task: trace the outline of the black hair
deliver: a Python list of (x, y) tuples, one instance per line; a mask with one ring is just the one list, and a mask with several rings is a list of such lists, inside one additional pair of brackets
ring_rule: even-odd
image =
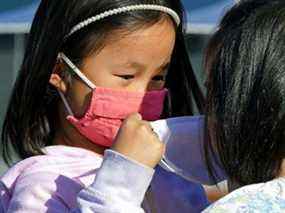
[[(206, 103), (208, 136), (209, 136), (205, 146), (206, 155), (218, 153), (216, 160), (220, 163), (227, 174), (230, 182), (234, 182), (238, 186), (268, 181), (278, 176), (280, 172), (282, 162), (285, 156), (284, 142), (285, 138), (285, 40), (285, 1), (269, 0), (260, 0), (258, 1), (242, 1), (231, 9), (223, 18), (216, 33), (212, 37), (209, 43), (205, 60), (208, 77), (207, 83), (208, 91)], [(212, 164), (206, 157), (211, 176), (215, 177)]]
[[(58, 53), (62, 51), (73, 60), (79, 62), (86, 56), (100, 47), (107, 35), (114, 30), (119, 29), (126, 29), (132, 30), (143, 25), (152, 24), (159, 21), (165, 14), (161, 12), (153, 11), (132, 11), (118, 15), (109, 17), (90, 25), (74, 34), (66, 39), (66, 35), (70, 32), (71, 28), (80, 22), (107, 10), (135, 4), (156, 4), (166, 6), (176, 11), (182, 20), (184, 20), (184, 13), (181, 2), (177, 0), (68, 0), (56, 1), (42, 0), (34, 18), (31, 29), (23, 62), (16, 81), (9, 104), (2, 131), (2, 139), (3, 143), (2, 150), (3, 156), (7, 164), (11, 159), (11, 151), (10, 144), (14, 148), (19, 157), (24, 158), (42, 154), (41, 149), (45, 146), (51, 145), (55, 134), (56, 118), (58, 114), (57, 109), (57, 105), (59, 97), (55, 88), (49, 84), (49, 80), (57, 60)], [(169, 88), (171, 98), (166, 104), (164, 116), (170, 116), (189, 115), (193, 113), (192, 106), (193, 108), (192, 97), (200, 110), (203, 111), (204, 101), (203, 96), (196, 79), (189, 60), (183, 35), (184, 30), (184, 26), (180, 25), (177, 30), (177, 35), (175, 48), (169, 72), (166, 81), (166, 87)]]

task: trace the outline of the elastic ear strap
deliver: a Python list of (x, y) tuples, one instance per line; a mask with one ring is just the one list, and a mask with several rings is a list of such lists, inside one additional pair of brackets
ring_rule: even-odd
[(65, 107), (69, 114), (69, 115), (74, 116), (74, 115), (66, 99), (66, 98), (62, 92), (58, 90), (58, 92), (63, 102)]
[(160, 166), (164, 169), (169, 172), (176, 173), (176, 170), (173, 168), (166, 162), (165, 161), (163, 158), (159, 163)]
[(106, 11), (95, 16), (89, 18), (81, 22), (74, 26), (71, 30), (65, 37), (65, 39), (69, 37), (76, 32), (95, 22), (103, 19), (107, 17), (119, 14), (137, 10), (150, 10), (163, 12), (171, 16), (177, 25), (178, 26), (180, 25), (181, 21), (179, 15), (172, 9), (164, 6), (151, 4), (141, 4), (137, 5), (132, 5), (115, 9), (109, 10)]
[(81, 80), (87, 84), (90, 88), (94, 90), (96, 87), (77, 67), (77, 66), (73, 64), (65, 54), (61, 52), (58, 57), (59, 58), (63, 60), (77, 75), (77, 76), (81, 78)]

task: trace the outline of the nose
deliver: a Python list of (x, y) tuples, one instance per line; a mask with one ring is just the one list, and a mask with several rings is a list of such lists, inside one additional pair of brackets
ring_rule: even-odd
[(149, 81), (143, 80), (145, 81), (139, 81), (135, 84), (132, 86), (134, 86), (133, 90), (139, 92), (146, 92), (150, 89), (149, 88), (150, 81)]
[(152, 85), (152, 79), (150, 77), (146, 77), (144, 78), (139, 78), (135, 80), (137, 81), (132, 82), (132, 83), (129, 88), (131, 91), (142, 92), (146, 92), (152, 90), (153, 85), (152, 87), (151, 83)]
[(145, 92), (155, 90), (159, 90), (163, 88), (164, 86), (164, 81), (154, 80), (154, 76), (158, 72), (152, 71), (156, 69), (148, 69), (151, 71), (146, 71), (144, 72), (140, 75), (136, 77), (128, 87), (128, 88), (130, 91), (141, 92)]
[(132, 85), (132, 88), (129, 89), (132, 91), (141, 92), (145, 92), (149, 91), (158, 90), (162, 89), (164, 87), (164, 83), (159, 83), (154, 81), (153, 82), (151, 78), (150, 80), (142, 82), (138, 82), (138, 83)]

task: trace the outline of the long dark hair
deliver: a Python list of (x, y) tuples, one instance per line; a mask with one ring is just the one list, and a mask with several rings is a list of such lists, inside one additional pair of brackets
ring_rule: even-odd
[[(270, 0), (262, 0), (258, 1), (243, 1), (235, 6), (225, 15), (217, 31), (210, 40), (206, 56), (206, 69), (208, 73), (207, 115), (207, 122), (209, 137), (205, 147), (206, 153), (218, 153), (218, 161), (220, 161), (230, 180), (240, 186), (271, 180), (279, 175), (281, 164), (285, 156), (284, 142), (285, 138), (285, 5), (284, 1)], [(208, 164), (213, 177), (212, 163), (208, 160)]]
[[(14, 148), (16, 152), (21, 158), (25, 158), (36, 155), (42, 154), (41, 148), (52, 144), (56, 129), (57, 105), (59, 98), (55, 88), (49, 84), (49, 79), (57, 60), (57, 56), (60, 51), (64, 52), (73, 60), (79, 63), (86, 56), (102, 46), (107, 34), (117, 29), (123, 29), (134, 30), (144, 25), (156, 23), (166, 14), (154, 11), (133, 11), (119, 15), (109, 17), (95, 23), (76, 33), (66, 40), (65, 37), (70, 31), (73, 26), (84, 20), (107, 10), (135, 4), (156, 4), (166, 6), (171, 8), (177, 12), (182, 20), (185, 20), (182, 6), (179, 0), (86, 0), (82, 1), (74, 0), (66, 0), (56, 1), (42, 0), (33, 21), (23, 62), (13, 90), (8, 109), (4, 122), (2, 136), (3, 145), (2, 148), (3, 157), (8, 164), (11, 159), (11, 155), (10, 144)], [(166, 86), (170, 91), (170, 98), (165, 107), (165, 116), (175, 116), (192, 114), (193, 98), (201, 113), (203, 109), (204, 100), (188, 58), (186, 47), (183, 35), (184, 29), (183, 25), (180, 25), (177, 30), (177, 40), (169, 72), (166, 81)]]

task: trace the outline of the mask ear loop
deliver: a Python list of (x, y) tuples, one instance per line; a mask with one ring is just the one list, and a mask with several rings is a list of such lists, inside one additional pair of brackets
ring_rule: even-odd
[(160, 166), (164, 169), (169, 172), (176, 173), (175, 169), (173, 168), (166, 162), (164, 156), (162, 160), (161, 158), (161, 162), (160, 160), (159, 165)]
[(75, 64), (70, 60), (69, 59), (65, 54), (61, 52), (60, 54), (59, 52), (58, 58), (62, 59), (75, 73), (82, 81), (86, 83), (88, 87), (89, 87), (93, 90), (96, 89), (96, 86), (83, 74)]
[(74, 114), (71, 109), (68, 103), (66, 98), (62, 92), (58, 90), (58, 92), (64, 104), (67, 111), (68, 111), (69, 115), (74, 116)]
[(172, 163), (169, 161), (164, 157), (163, 158), (160, 162), (159, 165), (164, 169), (169, 172), (173, 173), (183, 178), (188, 181), (199, 183), (200, 182), (195, 181), (195, 180), (190, 178), (186, 175), (184, 175), (183, 170), (182, 170), (178, 168)]
[[(69, 59), (64, 53), (59, 53), (57, 58), (60, 60), (63, 60), (75, 73), (83, 82), (87, 84), (87, 86), (91, 88), (92, 90), (96, 89), (96, 87), (74, 64)], [(62, 92), (58, 90), (58, 92), (69, 115), (74, 116), (74, 114), (71, 109), (66, 99), (66, 98)]]
[[(65, 108), (67, 111), (69, 115), (74, 116), (74, 115), (68, 103), (66, 98), (62, 92), (58, 89), (57, 90), (57, 91), (60, 96), (60, 97), (64, 104)], [(62, 59), (59, 54), (57, 58), (57, 63), (60, 62), (62, 62)]]
[[(90, 88), (94, 90), (96, 87), (79, 69), (72, 63), (64, 53), (59, 53), (58, 58), (58, 60), (62, 60), (77, 74), (79, 78), (80, 77), (82, 81), (86, 83)], [(62, 100), (67, 111), (68, 111), (69, 115), (74, 116), (74, 113), (73, 113), (71, 108), (67, 101), (67, 100), (65, 96), (62, 92), (58, 90), (58, 92)]]

